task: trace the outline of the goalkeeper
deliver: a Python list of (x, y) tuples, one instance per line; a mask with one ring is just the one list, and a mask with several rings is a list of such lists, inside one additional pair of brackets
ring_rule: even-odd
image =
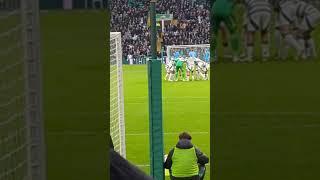
[(179, 74), (179, 71), (182, 76), (182, 80), (185, 81), (186, 79), (186, 74), (185, 70), (184, 63), (179, 56), (178, 59), (176, 56), (174, 60), (176, 69), (175, 76), (175, 80), (178, 81), (179, 77), (178, 78)]
[[(235, 19), (233, 15), (235, 5), (238, 0), (212, 0), (213, 2), (212, 10), (213, 14), (211, 20), (212, 20), (211, 25), (213, 26), (212, 29), (213, 33), (210, 34), (214, 35), (213, 40), (213, 46), (214, 52), (212, 53), (216, 53), (215, 52), (217, 45), (217, 40), (219, 29), (221, 25), (222, 21), (224, 23), (228, 30), (230, 34), (231, 47), (233, 52), (233, 61), (238, 61), (239, 57), (239, 39), (236, 26)], [(214, 54), (213, 56), (214, 57), (218, 57)]]

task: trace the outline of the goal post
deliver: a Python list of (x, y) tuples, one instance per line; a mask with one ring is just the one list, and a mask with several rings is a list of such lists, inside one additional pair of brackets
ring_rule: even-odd
[(27, 136), (29, 140), (29, 146), (28, 151), (29, 163), (28, 167), (29, 173), (29, 177), (33, 180), (43, 180), (47, 179), (46, 158), (46, 149), (43, 116), (42, 91), (42, 69), (40, 47), (40, 29), (39, 0), (20, 0), (21, 5), (22, 21), (23, 29), (22, 29), (24, 49), (24, 62), (25, 78), (26, 80), (25, 85), (26, 99), (25, 97), (26, 105), (25, 112), (26, 114)]
[(0, 3), (0, 22), (1, 26), (0, 31), (0, 59), (0, 179), (42, 180), (46, 180), (46, 160), (44, 130), (44, 126), (42, 114), (42, 81), (40, 57), (39, 14), (39, 0), (2, 0)]
[(126, 157), (125, 129), (124, 108), (123, 82), (122, 58), (122, 54), (121, 33), (119, 32), (111, 32), (110, 35), (110, 133), (114, 146), (115, 151), (117, 151), (121, 156)]
[(209, 62), (210, 60), (210, 44), (197, 44), (195, 45), (172, 45), (166, 46), (167, 50), (166, 49), (167, 56), (167, 60), (172, 60), (174, 56), (174, 53), (178, 51), (181, 56), (183, 57), (187, 57), (190, 55), (188, 54), (190, 50), (194, 50), (196, 53), (198, 58), (204, 61)]

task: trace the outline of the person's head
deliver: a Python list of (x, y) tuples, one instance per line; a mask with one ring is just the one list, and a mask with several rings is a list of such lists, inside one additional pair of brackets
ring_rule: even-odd
[(179, 136), (179, 140), (185, 139), (189, 140), (193, 139), (192, 138), (190, 134), (186, 132), (182, 132)]

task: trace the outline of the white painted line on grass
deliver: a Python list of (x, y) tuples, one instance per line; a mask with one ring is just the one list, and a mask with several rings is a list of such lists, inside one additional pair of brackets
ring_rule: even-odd
[[(141, 167), (150, 167), (150, 165), (148, 164), (138, 164), (134, 166)], [(210, 166), (210, 163), (209, 163), (207, 164), (206, 165), (206, 166)]]
[[(186, 104), (185, 101), (170, 101), (166, 100), (162, 103), (181, 103)], [(146, 104), (149, 102), (127, 102), (124, 104)], [(200, 103), (208, 103), (209, 101), (210, 100), (206, 101), (195, 101), (193, 102)]]
[(303, 126), (306, 128), (316, 128), (320, 127), (320, 124), (307, 124)]
[[(149, 135), (149, 133), (126, 133), (127, 136), (144, 136)], [(209, 134), (209, 132), (208, 132), (202, 131), (204, 132), (190, 132), (190, 134), (194, 135), (205, 134)], [(178, 135), (182, 132), (165, 132), (164, 135)]]
[[(210, 97), (201, 96), (195, 97), (197, 96), (182, 96), (178, 97), (161, 97), (164, 99), (208, 99), (209, 101)], [(139, 97), (128, 97), (124, 99), (146, 99), (149, 97), (147, 96), (141, 96)]]
[[(105, 134), (104, 132), (92, 131), (50, 131), (49, 130), (48, 135), (94, 135)], [(127, 136), (145, 136), (149, 135), (149, 133), (126, 133)], [(178, 135), (182, 132), (165, 132), (164, 135)], [(194, 135), (205, 134), (209, 134), (209, 132), (205, 132), (206, 131), (202, 132), (189, 132)]]
[(220, 115), (218, 114), (235, 115), (278, 115), (276, 114), (283, 115), (320, 115), (320, 112), (280, 112), (282, 111), (276, 112), (277, 111), (271, 112), (273, 111), (269, 112), (265, 111), (267, 112), (216, 112), (213, 114)]

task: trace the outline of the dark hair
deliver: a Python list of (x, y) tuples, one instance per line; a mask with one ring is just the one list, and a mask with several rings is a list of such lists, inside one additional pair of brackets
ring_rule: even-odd
[(186, 139), (191, 140), (192, 138), (190, 134), (186, 132), (182, 132), (179, 136), (180, 141), (182, 139)]

